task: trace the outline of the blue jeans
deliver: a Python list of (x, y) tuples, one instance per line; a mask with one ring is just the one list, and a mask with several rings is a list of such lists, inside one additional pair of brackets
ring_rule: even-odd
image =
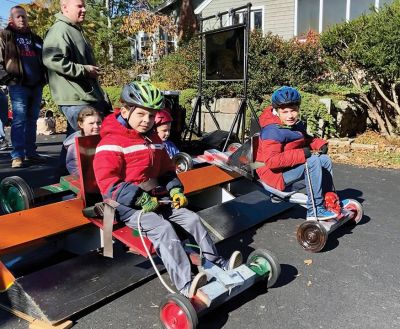
[[(332, 162), (328, 155), (323, 154), (321, 155), (311, 155), (307, 160), (309, 175), (312, 187), (312, 190), (316, 207), (320, 207), (323, 206), (324, 200), (324, 194), (329, 191), (332, 191), (333, 187), (332, 173)], [(312, 202), (309, 183), (307, 177), (305, 177), (306, 168), (305, 167), (305, 163), (288, 170), (283, 173), (283, 178), (286, 186), (290, 185), (295, 182), (305, 178), (305, 180), (308, 198), (307, 203), (307, 209), (312, 210)]]
[(4, 92), (0, 89), (0, 139), (4, 139), (5, 137), (5, 135), (4, 128), (8, 120), (8, 99)]
[(9, 85), (9, 93), (12, 105), (13, 117), (11, 128), (11, 141), (13, 149), (11, 153), (11, 159), (28, 157), (37, 155), (36, 148), (36, 135), (37, 121), (39, 114), (42, 95), (42, 85), (30, 87), (19, 85)]

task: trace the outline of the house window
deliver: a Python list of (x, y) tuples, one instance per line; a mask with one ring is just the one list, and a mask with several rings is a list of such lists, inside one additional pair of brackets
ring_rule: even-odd
[[(261, 8), (257, 8), (250, 11), (250, 26), (251, 30), (262, 30), (263, 28), (263, 9)], [(237, 25), (235, 24), (245, 23), (247, 19), (247, 12), (241, 12), (235, 12), (231, 19), (231, 25)]]
[(346, 8), (347, 0), (343, 0), (327, 1), (325, 0), (323, 3), (323, 13), (322, 20), (323, 24), (322, 26), (323, 30), (327, 29), (331, 26), (335, 24), (345, 22), (346, 20)]
[(295, 20), (295, 34), (298, 36), (303, 36), (310, 30), (312, 30), (320, 33), (327, 29), (331, 26), (358, 17), (364, 13), (368, 13), (372, 7), (378, 8), (383, 6), (385, 4), (389, 4), (393, 2), (393, 0), (295, 0), (295, 7), (297, 8)]
[(297, 35), (304, 35), (310, 30), (319, 31), (319, 20), (320, 0), (298, 0), (298, 11), (297, 15), (298, 15), (297, 21), (298, 25), (297, 30)]
[(358, 17), (364, 14), (369, 12), (369, 9), (375, 5), (375, 1), (373, 0), (352, 0), (350, 4), (350, 19), (353, 19)]
[(260, 30), (262, 30), (263, 23), (262, 25), (263, 17), (263, 13), (261, 9), (259, 10), (255, 10), (253, 13), (253, 20), (252, 18), (253, 25), (253, 29)]

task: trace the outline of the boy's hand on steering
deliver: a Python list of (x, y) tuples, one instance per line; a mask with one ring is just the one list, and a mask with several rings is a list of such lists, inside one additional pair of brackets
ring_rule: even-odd
[(188, 200), (181, 190), (181, 188), (174, 188), (170, 190), (170, 195), (172, 199), (173, 202), (172, 205), (175, 209), (180, 209), (178, 208), (184, 207), (188, 205)]
[(141, 207), (143, 213), (153, 212), (154, 211), (158, 208), (159, 204), (157, 198), (155, 197), (150, 196), (147, 192), (143, 192), (140, 197), (139, 196), (135, 204), (136, 205)]

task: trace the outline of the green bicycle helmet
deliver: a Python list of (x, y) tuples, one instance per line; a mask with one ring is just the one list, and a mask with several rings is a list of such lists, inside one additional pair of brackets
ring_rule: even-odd
[(148, 82), (140, 82), (134, 81), (124, 86), (121, 95), (121, 101), (130, 106), (137, 106), (153, 110), (160, 110), (164, 108), (164, 97), (159, 89), (154, 86)]

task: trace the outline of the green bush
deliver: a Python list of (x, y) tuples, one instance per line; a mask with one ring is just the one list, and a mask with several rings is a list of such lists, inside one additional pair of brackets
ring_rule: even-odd
[(168, 87), (167, 89), (180, 90), (197, 87), (198, 75), (199, 38), (193, 38), (190, 42), (181, 47), (175, 52), (160, 59), (154, 67), (151, 79), (157, 81), (163, 81), (167, 83)]
[(46, 110), (52, 110), (54, 114), (60, 114), (60, 112), (57, 105), (56, 105), (51, 96), (51, 91), (50, 93), (49, 85), (45, 85), (43, 89), (42, 96), (42, 100), (46, 101), (45, 102), (45, 106)]
[(103, 89), (107, 94), (113, 107), (118, 107), (121, 105), (120, 101), (120, 97), (122, 89), (122, 87), (114, 86), (110, 86), (106, 87), (103, 87)]

